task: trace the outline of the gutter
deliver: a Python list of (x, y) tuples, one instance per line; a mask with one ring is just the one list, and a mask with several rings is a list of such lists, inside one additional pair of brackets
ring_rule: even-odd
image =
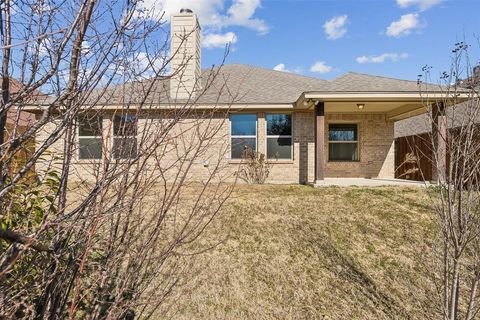
[[(266, 103), (244, 104), (192, 104), (188, 103), (174, 104), (148, 104), (146, 103), (142, 105), (136, 104), (121, 105), (123, 104), (97, 105), (85, 105), (84, 108), (91, 110), (116, 110), (128, 108), (128, 109), (135, 110), (140, 108), (144, 111), (157, 110), (178, 110), (182, 109), (199, 110), (235, 110), (239, 111), (246, 110), (292, 110), (294, 107), (294, 103)], [(49, 105), (27, 105), (22, 108), (22, 111), (33, 112), (41, 112), (46, 109)]]
[(461, 101), (471, 99), (471, 94), (465, 93), (450, 93), (446, 92), (444, 93), (436, 91), (438, 92), (407, 92), (403, 93), (395, 92), (304, 92), (298, 100), (307, 99), (312, 99), (322, 101), (407, 101), (427, 101), (431, 99), (435, 100), (446, 99), (456, 99)]

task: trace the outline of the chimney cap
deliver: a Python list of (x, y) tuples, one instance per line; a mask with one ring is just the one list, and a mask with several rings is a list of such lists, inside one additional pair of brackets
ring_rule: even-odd
[(194, 12), (190, 9), (186, 8), (182, 8), (181, 10), (180, 8), (180, 13), (192, 13)]

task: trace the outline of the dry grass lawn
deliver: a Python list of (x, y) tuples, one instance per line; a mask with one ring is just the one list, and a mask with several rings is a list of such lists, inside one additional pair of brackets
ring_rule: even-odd
[(306, 186), (283, 186), (279, 185), (247, 186), (239, 186), (215, 223), (207, 232), (205, 241), (227, 237), (217, 248), (197, 257), (195, 275), (182, 293), (173, 297), (175, 305), (170, 314), (174, 319), (417, 319), (436, 318), (434, 304), (435, 295), (428, 273), (431, 256), (429, 247), (433, 241), (434, 227), (429, 210), (427, 197), (422, 189), (397, 187), (365, 188), (358, 187), (317, 189)]

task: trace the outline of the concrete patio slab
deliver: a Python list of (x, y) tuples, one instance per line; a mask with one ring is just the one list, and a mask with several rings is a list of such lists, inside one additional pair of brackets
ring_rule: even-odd
[(326, 178), (323, 180), (317, 180), (314, 187), (319, 187), (338, 186), (342, 187), (355, 186), (364, 186), (368, 187), (387, 186), (399, 186), (422, 187), (426, 187), (432, 184), (429, 182), (423, 182), (407, 180), (397, 179), (368, 178)]

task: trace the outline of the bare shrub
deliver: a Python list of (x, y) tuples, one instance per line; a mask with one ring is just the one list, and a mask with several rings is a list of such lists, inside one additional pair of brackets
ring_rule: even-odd
[[(399, 174), (397, 178), (403, 179), (407, 178), (407, 180), (410, 175), (417, 173), (419, 171), (418, 164), (418, 158), (413, 152), (405, 153), (405, 157), (402, 162), (396, 169), (396, 171), (404, 171), (400, 174)], [(408, 169), (404, 169), (405, 166)]]
[[(479, 290), (480, 274), (480, 128), (480, 106), (478, 96), (479, 82), (471, 72), (472, 69), (468, 59), (468, 45), (462, 42), (455, 45), (451, 70), (443, 73), (442, 78), (445, 82), (442, 88), (445, 97), (441, 100), (429, 98), (428, 93), (424, 93), (426, 106), (430, 123), (434, 133), (429, 135), (434, 174), (438, 185), (427, 189), (429, 194), (439, 232), (434, 248), (437, 268), (432, 271), (433, 280), (437, 288), (439, 316), (446, 320), (465, 319), (470, 320), (478, 318), (480, 310), (480, 294)], [(459, 93), (468, 95), (468, 101), (459, 100)], [(429, 79), (430, 67), (424, 67), (426, 79)], [(429, 153), (423, 150), (417, 152)]]
[[(14, 2), (6, 0), (1, 3), (2, 94), (0, 117), (0, 318), (71, 319), (118, 319), (147, 318), (164, 309), (165, 298), (192, 277), (189, 273), (195, 255), (211, 247), (211, 243), (199, 240), (230, 195), (233, 186), (224, 183), (227, 174), (222, 160), (227, 149), (220, 129), (226, 120), (225, 111), (218, 112), (215, 102), (206, 110), (196, 110), (195, 105), (214, 83), (221, 96), (223, 85), (217, 76), (222, 67), (212, 69), (188, 98), (182, 99), (166, 94), (169, 79), (174, 76), (182, 81), (182, 73), (191, 57), (185, 57), (185, 64), (169, 73), (169, 40), (163, 17), (145, 14), (141, 9), (139, 1), (103, 1), (87, 0), (58, 3), (54, 1)], [(19, 130), (24, 112), (35, 112), (35, 116), (24, 130)], [(199, 163), (209, 160), (208, 168), (201, 167), (201, 180), (197, 183), (191, 182), (194, 170), (199, 170)], [(24, 162), (14, 161), (33, 141), (35, 145)], [(13, 77), (19, 78), (20, 86), (13, 87)], [(13, 121), (7, 127), (7, 115)], [(214, 156), (206, 150), (215, 150)]]
[(245, 146), (243, 153), (242, 163), (238, 172), (239, 178), (246, 182), (250, 184), (264, 184), (270, 172), (271, 165), (266, 159), (265, 155), (250, 148)]

